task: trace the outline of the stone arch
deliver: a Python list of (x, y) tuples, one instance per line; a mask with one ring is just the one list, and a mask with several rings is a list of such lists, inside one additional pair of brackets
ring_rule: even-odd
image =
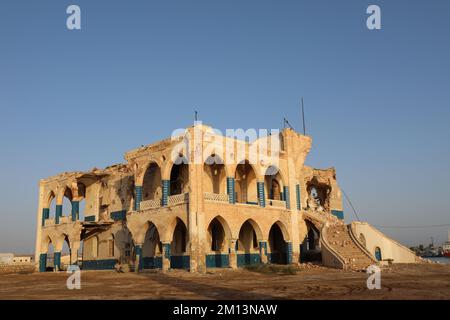
[(287, 242), (288, 240), (285, 235), (286, 231), (282, 232), (284, 228), (281, 222), (277, 221), (271, 226), (268, 237), (268, 250), (271, 263), (280, 264), (287, 264)]
[(55, 243), (50, 235), (46, 235), (41, 243), (41, 249), (40, 253), (48, 254), (48, 251), (49, 245)]
[(188, 160), (184, 155), (180, 154), (180, 156), (174, 161), (170, 160), (165, 167), (164, 172), (162, 176), (164, 180), (169, 180), (169, 196), (178, 194), (187, 193), (189, 188), (189, 164)]
[(286, 175), (282, 169), (277, 165), (270, 163), (270, 164), (266, 166), (264, 172), (264, 176), (271, 175), (278, 175), (282, 185), (284, 186), (288, 186), (288, 181)]
[(47, 194), (44, 199), (44, 208), (47, 209), (48, 209), (48, 217), (46, 218), (51, 218), (53, 215), (53, 218), (55, 218), (56, 212), (56, 193), (52, 190), (50, 190)]
[(248, 253), (252, 251), (256, 251), (257, 248), (259, 248), (259, 241), (263, 240), (261, 229), (257, 223), (252, 219), (248, 219), (242, 223), (239, 229), (237, 245), (237, 250), (242, 251)]
[(250, 162), (247, 157), (243, 157), (245, 158), (237, 159), (236, 164), (230, 166), (229, 173), (232, 177), (235, 177), (236, 175), (236, 171), (239, 165), (241, 165), (247, 163), (253, 170), (256, 176), (257, 180), (257, 181), (261, 181), (264, 179), (262, 177), (264, 172), (259, 164), (255, 164)]
[(277, 166), (271, 165), (267, 167), (264, 173), (265, 192), (267, 199), (278, 200), (283, 200), (284, 186), (287, 186), (285, 177)]
[(162, 194), (162, 179), (161, 168), (157, 162), (153, 161), (146, 166), (141, 179), (138, 184), (138, 185), (142, 186), (142, 201), (151, 200), (161, 198)]
[(188, 234), (187, 228), (185, 224), (180, 218), (176, 218), (176, 222), (175, 227), (173, 230), (173, 232), (171, 244), (171, 255), (175, 256), (180, 255), (182, 255), (187, 252)]
[(158, 227), (158, 229), (163, 230), (161, 231), (162, 241), (165, 242), (171, 242), (172, 240), (173, 234), (179, 220), (187, 227), (188, 225), (187, 220), (186, 222), (185, 218), (180, 215), (176, 215), (167, 223)]
[(157, 226), (153, 222), (149, 221), (146, 224), (146, 229), (144, 239), (142, 246), (142, 256), (145, 258), (152, 258), (162, 254), (162, 245), (160, 237), (160, 232)]
[(56, 198), (56, 194), (53, 190), (49, 190), (46, 194), (43, 200), (43, 207), (46, 208), (50, 208), (51, 202)]
[(62, 194), (63, 194), (61, 205), (63, 206), (62, 209), (62, 215), (65, 216), (70, 216), (72, 211), (72, 207), (73, 195), (72, 189), (68, 186), (65, 186), (63, 190), (64, 190)]
[(220, 157), (213, 154), (207, 157), (203, 165), (203, 170), (204, 174), (203, 183), (205, 192), (209, 192), (219, 194), (227, 194), (227, 179), (229, 172), (229, 170)]
[(162, 179), (165, 180), (170, 180), (171, 171), (175, 165), (186, 164), (184, 165), (189, 165), (189, 163), (188, 159), (184, 154), (180, 153), (177, 159), (174, 160), (169, 158), (163, 166), (162, 169)]
[(148, 160), (145, 164), (140, 167), (136, 162), (134, 170), (135, 172), (135, 179), (136, 185), (142, 186), (144, 180), (145, 174), (149, 168), (153, 165), (157, 165), (160, 170), (161, 174), (162, 177), (163, 171), (163, 164), (157, 159), (151, 158), (153, 159)]
[(300, 250), (300, 257), (301, 261), (306, 262), (322, 262), (321, 247), (320, 239), (321, 237), (321, 229), (317, 228), (315, 224), (308, 220), (305, 220), (306, 231), (305, 238), (301, 239)]
[(207, 251), (218, 252), (226, 252), (229, 246), (229, 242), (232, 238), (231, 230), (228, 224), (225, 219), (219, 215), (215, 217), (208, 223), (207, 234), (207, 239), (208, 247)]
[(257, 204), (258, 202), (257, 186), (258, 178), (257, 171), (255, 171), (255, 166), (251, 164), (246, 160), (237, 165), (235, 171), (235, 182), (236, 202), (240, 203), (251, 204)]
[(78, 182), (76, 185), (76, 190), (78, 205), (78, 216), (79, 220), (84, 220), (87, 214), (93, 215), (93, 213), (90, 213), (86, 212), (86, 198), (87, 188), (86, 184), (82, 183), (83, 182)]
[[(287, 227), (286, 226), (282, 221), (278, 220), (279, 221), (274, 222), (270, 228), (269, 230), (269, 234), (270, 234), (270, 230), (275, 225), (279, 227), (282, 234), (284, 240), (286, 241), (290, 241), (291, 239), (290, 234)], [(268, 240), (268, 237), (267, 238)]]

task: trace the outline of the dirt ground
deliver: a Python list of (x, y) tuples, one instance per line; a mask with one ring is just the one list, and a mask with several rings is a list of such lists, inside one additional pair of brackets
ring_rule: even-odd
[(190, 273), (182, 270), (175, 270), (164, 273), (153, 271), (138, 273), (118, 273), (114, 271), (81, 271), (81, 290), (68, 290), (66, 286), (67, 273), (58, 273), (6, 274), (0, 275), (0, 299), (228, 299), (233, 300), (260, 299), (450, 299), (450, 265), (423, 264), (419, 265), (396, 265), (389, 269), (381, 271), (381, 290), (368, 290), (366, 286), (367, 274), (359, 272), (353, 272), (324, 268), (303, 269), (294, 275), (263, 273), (241, 269), (236, 271), (218, 269), (203, 275)]

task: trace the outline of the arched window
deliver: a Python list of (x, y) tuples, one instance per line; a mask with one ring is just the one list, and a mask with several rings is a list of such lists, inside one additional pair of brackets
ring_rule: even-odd
[(98, 257), (99, 249), (99, 243), (97, 235), (92, 238), (92, 247), (91, 251), (92, 253), (92, 257), (96, 258)]
[(247, 160), (239, 164), (236, 169), (235, 177), (236, 185), (235, 184), (236, 201), (239, 203), (250, 204), (257, 205), (257, 188), (256, 175), (252, 167)]
[(112, 236), (108, 239), (108, 249), (109, 257), (114, 257), (115, 255), (115, 250), (114, 235), (110, 235)]
[(376, 247), (375, 250), (375, 258), (379, 261), (383, 260), (382, 259), (382, 256), (381, 249), (378, 247)]

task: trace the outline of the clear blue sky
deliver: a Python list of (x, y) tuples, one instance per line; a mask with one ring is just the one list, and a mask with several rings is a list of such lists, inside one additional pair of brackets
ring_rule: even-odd
[[(217, 128), (280, 128), (284, 115), (299, 130), (299, 98), (305, 98), (308, 133), (313, 137), (313, 148), (306, 163), (316, 167), (336, 166), (340, 184), (349, 195), (361, 218), (375, 225), (426, 225), (450, 223), (450, 2), (445, 0), (423, 1), (364, 1), (269, 1), (263, 0), (123, 1), (45, 0), (40, 1), (2, 0), (0, 4), (0, 204), (0, 251), (33, 252), (39, 179), (65, 171), (86, 170), (124, 161), (123, 154), (131, 149), (169, 136), (174, 129), (192, 124), (194, 108), (198, 110), (202, 121)], [(432, 235), (438, 242), (446, 241), (447, 227), (412, 229), (382, 229), (389, 235), (407, 244), (428, 244)], [(382, 31), (369, 31), (366, 27), (366, 9), (370, 3), (380, 5), (382, 12)], [(82, 9), (82, 31), (66, 30), (66, 7), (77, 3)], [(346, 204), (346, 220), (356, 219)]]

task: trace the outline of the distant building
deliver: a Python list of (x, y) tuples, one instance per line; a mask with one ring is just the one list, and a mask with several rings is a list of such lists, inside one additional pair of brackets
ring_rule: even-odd
[(30, 255), (26, 255), (16, 256), (12, 253), (0, 253), (0, 264), (6, 265), (19, 264), (29, 264), (33, 262), (33, 257)]
[(14, 254), (10, 253), (0, 253), (0, 264), (9, 264), (13, 263)]
[(14, 258), (13, 256), (12, 263), (15, 264), (29, 264), (33, 262), (33, 258), (30, 256), (15, 256)]

